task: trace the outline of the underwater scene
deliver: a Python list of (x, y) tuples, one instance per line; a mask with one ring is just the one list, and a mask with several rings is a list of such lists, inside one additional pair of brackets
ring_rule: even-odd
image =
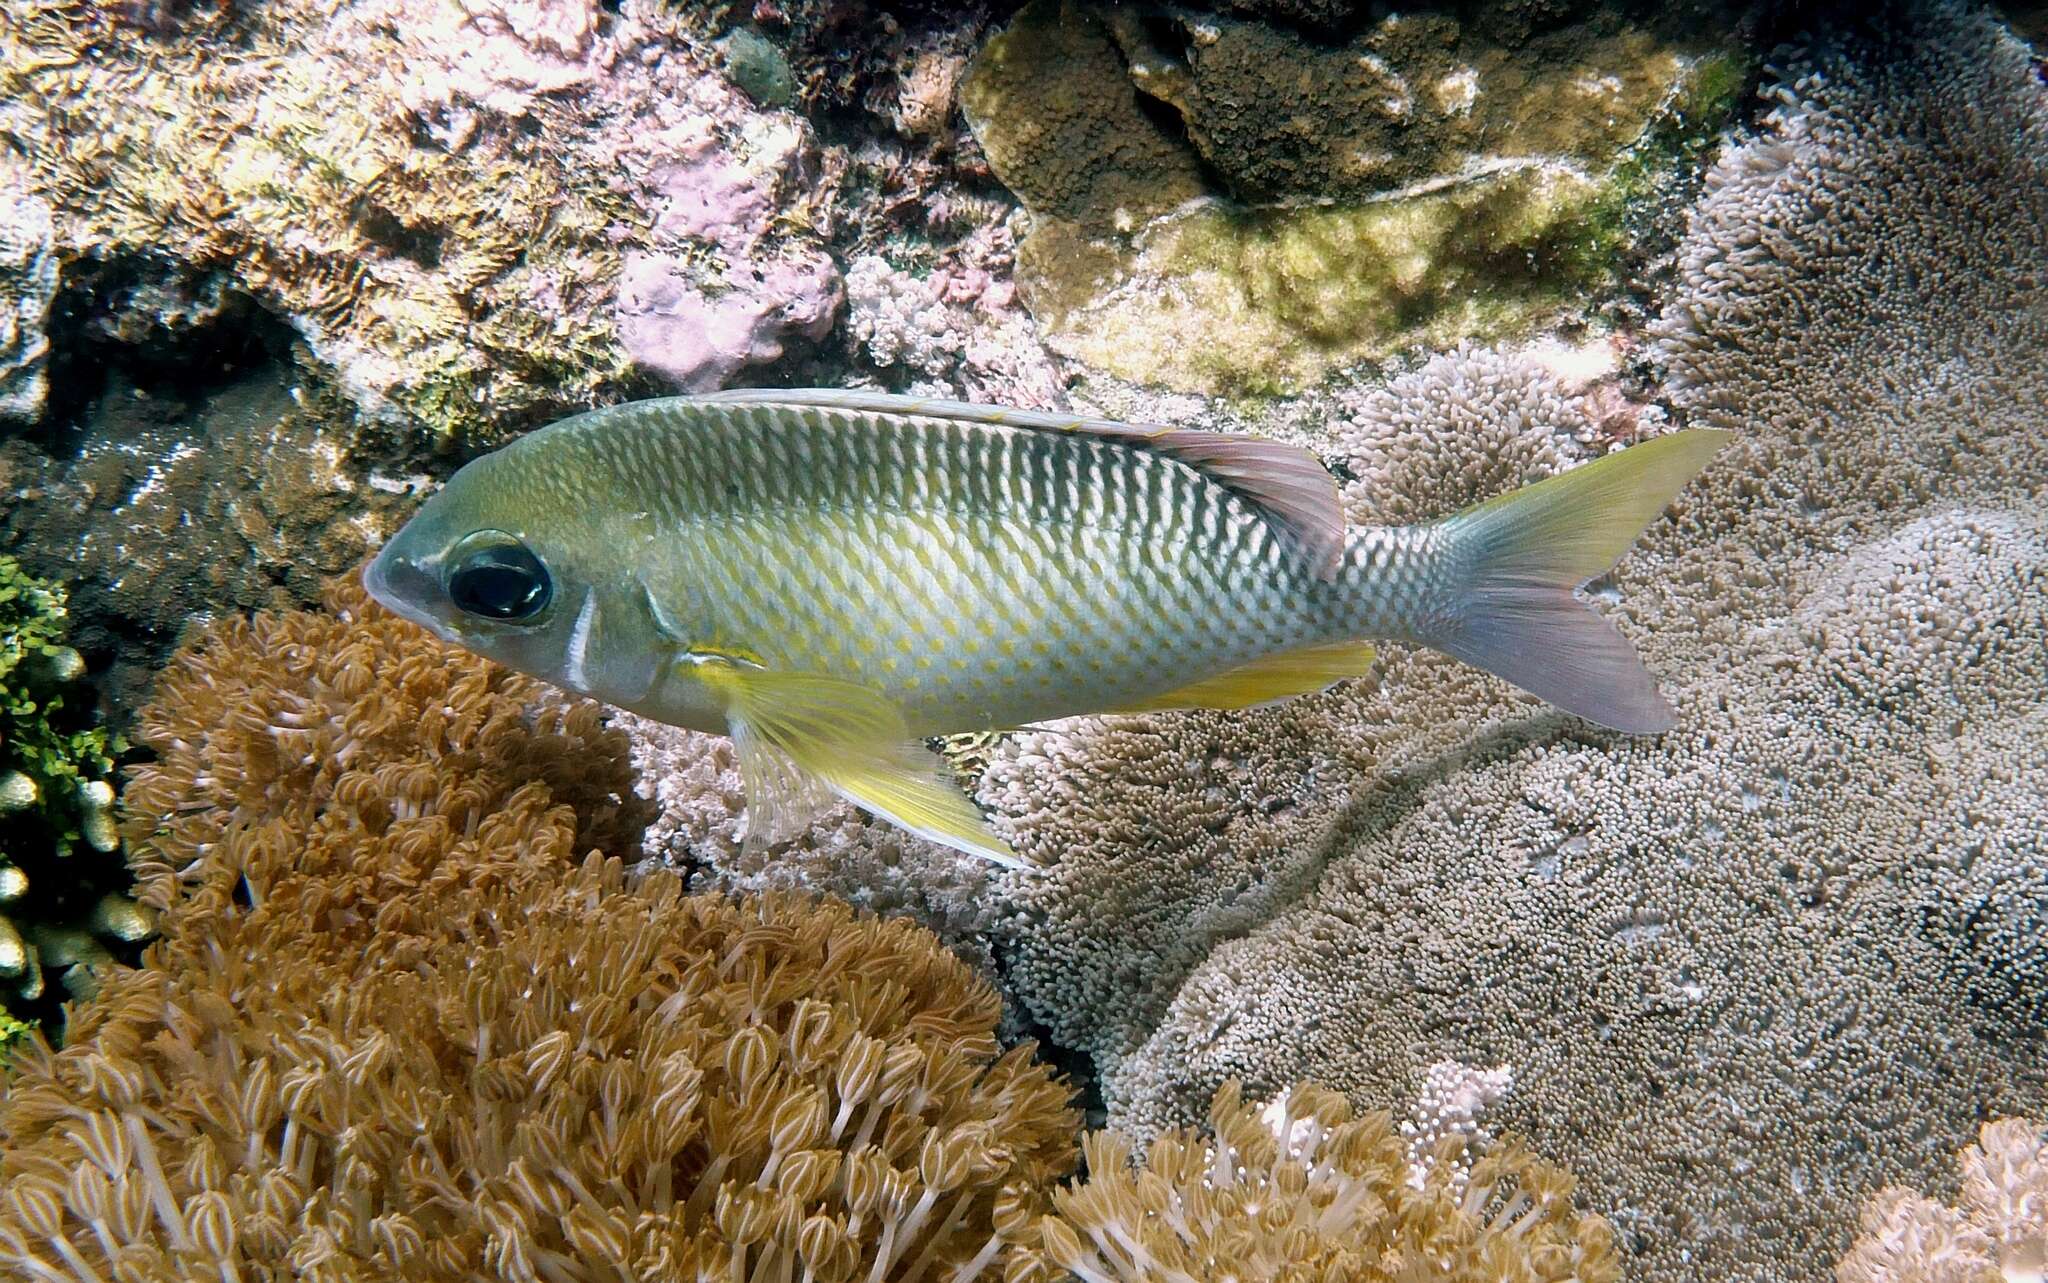
[(0, 0), (0, 1283), (2044, 1283), (2048, 1278), (2048, 5), (2024, 0), (720, 0)]

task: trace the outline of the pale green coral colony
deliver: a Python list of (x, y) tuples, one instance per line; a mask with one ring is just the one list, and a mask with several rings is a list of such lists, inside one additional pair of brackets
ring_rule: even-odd
[[(1688, 0), (1004, 0), (988, 5), (781, 0), (270, 0), (257, 4), (51, 0), (0, 12), (0, 1277), (48, 1283), (620, 1283), (2040, 1283), (2048, 1266), (2048, 38), (2048, 7), (2016, 0)], [(1017, 624), (968, 646), (948, 526), (916, 504), (998, 485), (1072, 487), (1022, 536), (1114, 526), (1108, 501), (1211, 467), (1255, 534), (1404, 530), (1700, 427), (1730, 442), (1577, 599), (1632, 646), (1673, 707), (1662, 734), (1605, 731), (1456, 660), (1461, 615), (1345, 658), (1297, 697), (1037, 720), (917, 742), (896, 706), (769, 662), (875, 641), (911, 675), (1001, 646), (1055, 654), (1058, 574), (975, 581)], [(632, 483), (559, 505), (577, 570), (536, 513), (573, 481), (536, 468), (489, 514), (396, 556), (460, 467), (568, 415), (661, 395), (769, 388), (720, 420), (750, 467), (693, 476), (700, 507), (779, 487), (850, 508), (873, 477), (903, 548), (844, 535), (778, 564), (754, 508), (720, 509), (734, 548), (654, 589), (636, 572), (687, 440), (605, 439)], [(958, 824), (893, 825), (802, 786), (775, 694), (794, 692), (854, 766), (928, 768)], [(876, 406), (910, 424), (838, 485), (819, 465)], [(1235, 645), (1285, 612), (1196, 595), (1178, 608)], [(1495, 568), (1489, 618), (1534, 614), (1542, 548)], [(1086, 612), (1105, 637), (1146, 637), (1155, 573)], [(921, 602), (916, 635), (848, 623), (888, 593)], [(702, 617), (717, 573), (746, 590), (753, 631)], [(1101, 643), (1072, 663), (1164, 671), (1167, 654)], [(960, 480), (962, 441), (1021, 461)], [(684, 632), (695, 687), (662, 666)], [(1136, 445), (1103, 419), (1174, 429)]]

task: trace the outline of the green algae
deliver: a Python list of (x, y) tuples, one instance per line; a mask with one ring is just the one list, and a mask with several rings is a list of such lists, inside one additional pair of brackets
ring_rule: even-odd
[[(112, 777), (123, 743), (98, 724), (82, 683), (85, 662), (65, 641), (68, 624), (67, 596), (61, 586), (29, 575), (10, 557), (0, 556), (0, 980), (4, 980), (0, 1044), (21, 1033), (23, 1020), (56, 1015), (56, 999), (83, 997), (95, 985), (94, 969), (112, 955), (92, 937), (98, 931), (132, 945), (154, 930), (152, 918), (121, 893), (129, 881), (114, 820)], [(45, 970), (62, 975), (62, 993), (46, 990)]]
[(77, 683), (83, 671), (82, 659), (64, 641), (68, 626), (66, 596), (60, 586), (28, 575), (13, 558), (0, 556), (0, 778), (28, 783), (7, 790), (18, 806), (0, 802), (0, 855), (14, 856), (34, 844), (66, 857), (82, 844), (108, 849), (112, 834), (103, 827), (105, 807), (90, 803), (86, 786), (108, 781), (121, 744), (103, 728), (92, 724), (91, 710), (78, 706)]
[(787, 58), (776, 44), (752, 28), (740, 27), (716, 44), (725, 60), (727, 74), (733, 83), (756, 102), (765, 106), (787, 107), (797, 98), (795, 77)]

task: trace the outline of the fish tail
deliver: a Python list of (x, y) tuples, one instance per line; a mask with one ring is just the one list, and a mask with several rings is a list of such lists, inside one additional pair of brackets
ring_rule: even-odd
[(1676, 494), (1732, 437), (1724, 431), (1696, 429), (1662, 436), (1453, 514), (1425, 529), (1437, 539), (1454, 579), (1447, 601), (1416, 634), (1427, 645), (1488, 671), (1588, 721), (1629, 733), (1657, 733), (1671, 728), (1675, 716), (1627, 639), (1574, 595), (1574, 589), (1611, 567)]

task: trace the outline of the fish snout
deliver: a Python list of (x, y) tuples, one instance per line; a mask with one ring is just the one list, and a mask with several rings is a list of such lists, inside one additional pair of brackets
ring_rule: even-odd
[(455, 640), (447, 623), (432, 608), (445, 595), (438, 576), (404, 555), (395, 542), (386, 546), (364, 569), (361, 580), (370, 596), (392, 613), (427, 628), (445, 639)]

